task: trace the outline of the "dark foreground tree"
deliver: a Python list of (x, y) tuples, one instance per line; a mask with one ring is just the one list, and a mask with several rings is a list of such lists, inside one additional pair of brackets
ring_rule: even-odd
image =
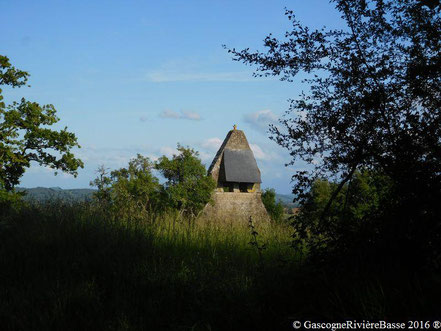
[[(3, 197), (7, 196), (6, 192), (12, 191), (19, 182), (26, 169), (33, 161), (41, 165), (66, 172), (76, 176), (78, 168), (83, 167), (83, 163), (70, 152), (72, 148), (79, 147), (76, 136), (65, 128), (59, 131), (48, 128), (59, 121), (54, 105), (45, 105), (41, 106), (37, 103), (28, 101), (22, 98), (20, 102), (14, 102), (7, 107), (3, 101), (2, 91), (0, 88), (0, 192)], [(0, 55), (0, 86), (20, 87), (26, 84), (29, 74), (16, 68), (11, 65), (8, 58)]]
[(335, 198), (327, 211), (327, 222), (322, 221), (321, 216), (332, 194), (336, 189), (338, 185), (325, 179), (318, 179), (314, 181), (303, 204), (300, 212), (295, 218), (293, 224), (295, 231), (295, 244), (305, 245), (315, 253), (320, 253), (321, 248), (326, 248), (327, 251), (334, 250), (347, 253), (351, 251), (355, 243), (368, 243), (373, 234), (382, 229), (377, 222), (387, 201), (390, 197), (391, 182), (389, 178), (374, 172), (365, 171), (361, 172), (356, 171), (351, 181), (344, 185)]
[(265, 40), (266, 52), (258, 52), (230, 50), (235, 60), (258, 66), (257, 75), (275, 75), (290, 82), (300, 72), (305, 72), (310, 90), (290, 102), (290, 108), (279, 126), (271, 126), (272, 139), (290, 151), (293, 166), (300, 159), (311, 164), (310, 170), (297, 172), (293, 177), (295, 181), (294, 194), (304, 199), (312, 182), (319, 177), (331, 178), (338, 182), (323, 210), (321, 221), (326, 226), (330, 221), (326, 216), (332, 203), (346, 183), (350, 182), (357, 169), (373, 170), (387, 176), (392, 180), (394, 191), (381, 217), (384, 227), (378, 237), (369, 239), (386, 242), (394, 235), (391, 245), (412, 247), (419, 257), (440, 259), (441, 207), (441, 118), (441, 7), (439, 1), (402, 0), (333, 0), (347, 26), (344, 30), (312, 30), (297, 21), (292, 11), (286, 11), (286, 15), (292, 23), (292, 28), (281, 40), (269, 35)]

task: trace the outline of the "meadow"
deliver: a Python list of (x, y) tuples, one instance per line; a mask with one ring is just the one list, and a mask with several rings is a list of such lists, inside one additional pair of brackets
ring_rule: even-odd
[(0, 224), (0, 324), (3, 330), (289, 330), (293, 320), (301, 320), (388, 319), (406, 316), (433, 317), (439, 312), (440, 278), (431, 274), (421, 275), (404, 274), (397, 270), (376, 270), (370, 266), (363, 269), (344, 266), (326, 267), (306, 261), (307, 252), (292, 246), (292, 228), (288, 223), (256, 224), (254, 236), (248, 224), (212, 224), (193, 222), (170, 215), (151, 220), (133, 222), (111, 219), (106, 211), (85, 203), (68, 204), (52, 203), (30, 205), (5, 214)]

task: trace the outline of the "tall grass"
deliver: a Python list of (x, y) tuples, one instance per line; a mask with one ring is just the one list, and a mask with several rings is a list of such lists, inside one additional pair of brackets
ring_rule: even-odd
[(170, 215), (151, 221), (123, 222), (109, 218), (106, 212), (86, 204), (68, 205), (48, 204), (23, 208), (4, 217), (0, 223), (0, 330), (200, 330), (291, 329), (291, 321), (295, 319), (387, 318), (397, 317), (401, 314), (429, 315), (439, 310), (440, 278), (433, 274), (422, 277), (364, 272), (352, 275), (339, 270), (325, 270), (304, 263), (296, 249), (291, 247), (291, 228), (285, 224), (256, 225), (258, 245), (264, 246), (261, 257), (251, 243), (253, 239), (247, 224), (212, 224), (186, 221)]

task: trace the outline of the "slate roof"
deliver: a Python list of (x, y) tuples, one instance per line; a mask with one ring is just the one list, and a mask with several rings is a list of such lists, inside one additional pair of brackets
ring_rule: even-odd
[(225, 148), (223, 156), (223, 166), (225, 173), (225, 181), (229, 182), (250, 183), (261, 183), (261, 179), (260, 172), (253, 154), (251, 150), (236, 150)]

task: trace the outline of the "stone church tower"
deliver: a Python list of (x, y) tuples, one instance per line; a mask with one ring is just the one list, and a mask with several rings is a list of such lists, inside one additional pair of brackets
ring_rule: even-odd
[(261, 175), (252, 151), (250, 147), (243, 131), (238, 130), (235, 125), (233, 130), (229, 131), (227, 135), (208, 170), (208, 174), (213, 177), (217, 184), (213, 197), (214, 204), (207, 204), (202, 214), (203, 218), (215, 220), (248, 221), (250, 216), (256, 221), (269, 220), (269, 216), (262, 202), (260, 186), (261, 182)]

